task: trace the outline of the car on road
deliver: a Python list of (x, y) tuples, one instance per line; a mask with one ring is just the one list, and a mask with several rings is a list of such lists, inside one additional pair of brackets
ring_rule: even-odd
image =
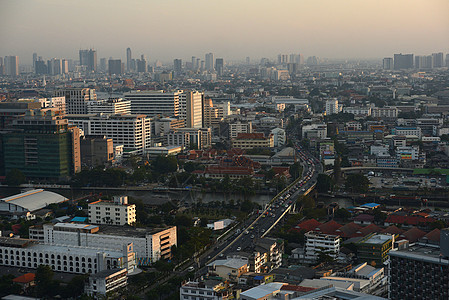
[(191, 266), (186, 270), (190, 272), (191, 272), (195, 270), (193, 266)]
[(241, 251), (241, 247), (237, 247), (236, 251), (237, 249), (237, 251)]

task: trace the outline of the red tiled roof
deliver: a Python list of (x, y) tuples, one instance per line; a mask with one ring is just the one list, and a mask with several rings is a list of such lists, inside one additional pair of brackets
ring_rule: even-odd
[(308, 231), (317, 230), (315, 229), (322, 225), (323, 224), (314, 219), (308, 219), (310, 220), (306, 220), (300, 223), (296, 226), (295, 227), (296, 229)]
[(332, 220), (328, 222), (319, 226), (317, 231), (318, 231), (325, 234), (339, 235), (337, 234), (340, 234), (335, 231), (343, 226), (333, 220)]
[(375, 224), (371, 224), (367, 226), (360, 229), (359, 232), (364, 236), (365, 236), (371, 233), (377, 233), (381, 232), (382, 229), (376, 225)]
[(394, 225), (392, 225), (388, 227), (381, 231), (381, 233), (396, 234), (401, 234), (405, 231), (404, 230), (400, 229)]
[(435, 229), (426, 234), (423, 238), (424, 239), (426, 239), (430, 241), (436, 242), (440, 242), (440, 230), (437, 228), (435, 228)]
[(13, 279), (13, 282), (18, 283), (29, 283), (35, 280), (35, 274), (33, 273), (27, 273)]
[(430, 223), (437, 221), (435, 219), (430, 217), (412, 216), (405, 216), (397, 215), (391, 214), (393, 215), (390, 215), (386, 218), (385, 223), (401, 224), (416, 225)]
[(360, 214), (355, 217), (354, 218), (355, 221), (370, 221), (370, 222), (374, 221), (374, 216), (367, 214)]
[(412, 243), (416, 242), (419, 239), (426, 235), (426, 232), (423, 231), (415, 227), (412, 228), (402, 234), (401, 233), (401, 237), (404, 237)]
[(341, 237), (348, 238), (354, 237), (356, 236), (356, 232), (360, 230), (362, 228), (360, 225), (356, 224), (353, 222), (346, 224), (335, 230), (336, 234), (340, 235)]

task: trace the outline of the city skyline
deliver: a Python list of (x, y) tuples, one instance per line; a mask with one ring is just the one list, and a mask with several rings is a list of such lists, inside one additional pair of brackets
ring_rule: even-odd
[[(98, 1), (91, 3), (82, 0), (71, 4), (50, 0), (13, 2), (4, 0), (0, 3), (4, 24), (0, 32), (3, 39), (0, 56), (19, 55), (21, 64), (31, 64), (33, 51), (44, 57), (70, 58), (77, 59), (79, 50), (93, 48), (98, 51), (98, 57), (117, 58), (126, 62), (126, 48), (130, 47), (135, 55), (146, 54), (152, 62), (157, 59), (168, 62), (177, 57), (186, 61), (192, 56), (202, 57), (210, 52), (229, 61), (243, 60), (248, 56), (255, 60), (264, 57), (272, 58), (281, 53), (300, 53), (306, 56), (316, 56), (337, 59), (353, 58), (361, 59), (389, 57), (396, 53), (413, 53), (417, 55), (426, 55), (436, 52), (448, 52), (449, 42), (444, 37), (449, 36), (449, 20), (445, 14), (449, 9), (449, 1), (396, 1), (392, 3), (385, 1), (320, 1), (286, 1), (281, 4), (271, 1), (231, 1), (217, 3), (198, 0), (186, 2), (177, 0), (146, 3), (135, 1), (125, 3)], [(52, 18), (40, 18), (36, 27), (36, 16), (52, 15)]]

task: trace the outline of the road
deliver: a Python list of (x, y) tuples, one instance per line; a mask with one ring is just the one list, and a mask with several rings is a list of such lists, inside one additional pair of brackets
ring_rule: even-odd
[(266, 208), (259, 215), (255, 216), (246, 221), (244, 225), (237, 229), (232, 235), (216, 244), (214, 249), (206, 253), (198, 262), (196, 266), (196, 275), (200, 276), (207, 273), (207, 264), (215, 260), (236, 252), (243, 251), (247, 248), (253, 245), (254, 240), (265, 236), (273, 226), (276, 223), (281, 220), (288, 211), (290, 211), (295, 204), (295, 200), (300, 196), (308, 193), (315, 186), (318, 174), (322, 171), (322, 167), (318, 160), (308, 152), (296, 144), (295, 148), (303, 166), (303, 176), (287, 188), (273, 198)]

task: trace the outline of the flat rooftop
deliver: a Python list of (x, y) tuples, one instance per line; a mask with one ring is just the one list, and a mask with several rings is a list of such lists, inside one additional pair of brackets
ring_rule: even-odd
[(391, 250), (389, 253), (390, 256), (406, 258), (416, 260), (445, 265), (449, 265), (449, 259), (440, 256), (441, 250), (439, 246), (426, 244), (416, 243), (407, 249), (397, 250)]
[(392, 235), (384, 234), (377, 234), (375, 235), (374, 235), (365, 240), (362, 240), (361, 243), (372, 244), (382, 244), (391, 239), (392, 239)]
[(99, 232), (95, 233), (97, 234), (102, 234), (122, 236), (131, 237), (139, 237), (143, 238), (149, 235), (155, 234), (167, 229), (168, 229), (174, 226), (171, 226), (163, 228), (136, 228), (128, 226), (119, 226), (105, 225), (101, 225)]

